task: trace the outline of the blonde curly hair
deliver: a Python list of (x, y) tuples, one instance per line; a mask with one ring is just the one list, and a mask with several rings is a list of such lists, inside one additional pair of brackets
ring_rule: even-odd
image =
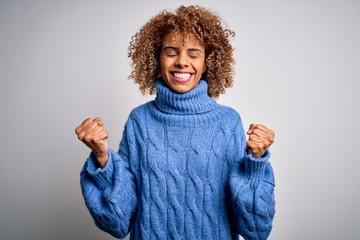
[(160, 64), (159, 59), (163, 38), (169, 33), (173, 31), (183, 33), (185, 39), (187, 34), (193, 33), (199, 41), (205, 46), (205, 63), (208, 69), (202, 74), (202, 79), (206, 80), (208, 84), (208, 96), (215, 98), (224, 93), (226, 88), (232, 87), (234, 71), (233, 68), (234, 63), (233, 52), (233, 48), (228, 39), (236, 34), (228, 28), (224, 27), (220, 17), (209, 10), (199, 6), (181, 6), (173, 13), (165, 10), (149, 20), (131, 39), (130, 45), (128, 49), (128, 56), (132, 61), (132, 70), (129, 78), (139, 85), (139, 88), (143, 95), (148, 93), (151, 95), (156, 93), (156, 82), (160, 76)]

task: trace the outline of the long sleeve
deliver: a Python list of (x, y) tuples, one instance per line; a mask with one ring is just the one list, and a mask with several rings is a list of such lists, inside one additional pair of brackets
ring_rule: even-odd
[(254, 158), (251, 154), (247, 154), (246, 139), (241, 120), (239, 120), (236, 127), (232, 138), (228, 146), (229, 159), (235, 162), (229, 183), (232, 200), (232, 206), (236, 222), (237, 229), (242, 237), (248, 240), (262, 240), (267, 239), (272, 228), (272, 223), (275, 212), (274, 187), (275, 185), (273, 171), (269, 160), (270, 154), (268, 150), (261, 158)]
[(124, 238), (129, 233), (133, 215), (137, 207), (136, 182), (131, 171), (129, 160), (131, 146), (127, 136), (129, 131), (125, 128), (118, 153), (109, 148), (109, 156), (107, 164), (104, 168), (97, 168), (95, 156), (91, 153), (84, 166), (81, 172), (80, 181), (83, 195), (86, 205), (90, 212), (97, 226), (103, 230), (118, 238)]

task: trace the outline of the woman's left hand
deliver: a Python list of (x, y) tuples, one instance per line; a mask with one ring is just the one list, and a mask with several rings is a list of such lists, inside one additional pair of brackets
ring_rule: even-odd
[(249, 149), (249, 151), (253, 156), (258, 158), (262, 157), (270, 145), (274, 142), (275, 134), (272, 130), (267, 128), (266, 126), (259, 124), (253, 124), (252, 122), (247, 133), (249, 136), (249, 138), (247, 142), (247, 145)]

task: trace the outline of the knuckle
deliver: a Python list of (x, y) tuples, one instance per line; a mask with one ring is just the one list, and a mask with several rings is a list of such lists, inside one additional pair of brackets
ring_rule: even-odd
[(82, 141), (83, 139), (82, 135), (79, 134), (78, 137), (78, 139)]
[(84, 136), (84, 133), (82, 132), (81, 131), (78, 135), (78, 139), (81, 140), (83, 140)]
[(268, 135), (270, 139), (271, 137), (271, 139), (275, 137), (275, 136), (274, 132), (271, 131), (271, 133), (270, 131)]
[(266, 149), (266, 144), (264, 143), (260, 143), (259, 145), (259, 149), (262, 150)]
[(88, 123), (88, 126), (91, 127), (97, 126), (97, 123), (94, 121), (92, 121)]
[(85, 125), (91, 121), (93, 119), (89, 118), (86, 118), (82, 123), (81, 125)]
[(88, 135), (84, 136), (83, 139), (84, 141), (89, 143), (93, 142), (93, 140), (92, 136)]

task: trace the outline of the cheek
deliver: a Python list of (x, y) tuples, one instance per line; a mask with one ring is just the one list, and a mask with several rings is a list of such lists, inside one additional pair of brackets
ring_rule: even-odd
[(160, 58), (160, 63), (159, 67), (160, 65), (160, 70), (162, 71), (164, 70), (165, 71), (168, 67), (169, 69), (170, 63), (171, 65), (170, 61), (163, 58)]
[(202, 62), (198, 64), (197, 68), (199, 72), (203, 73), (207, 70), (207, 66), (206, 66), (205, 62)]
[(163, 79), (167, 79), (167, 73), (168, 75), (167, 71), (168, 67), (165, 60), (164, 62), (161, 58), (160, 61), (158, 68), (159, 70), (158, 69), (159, 74)]
[(160, 73), (163, 74), (165, 69), (166, 69), (166, 68), (163, 61), (160, 59), (160, 62), (158, 68)]
[(207, 65), (205, 64), (204, 64), (202, 69), (202, 73), (205, 73), (207, 69)]

